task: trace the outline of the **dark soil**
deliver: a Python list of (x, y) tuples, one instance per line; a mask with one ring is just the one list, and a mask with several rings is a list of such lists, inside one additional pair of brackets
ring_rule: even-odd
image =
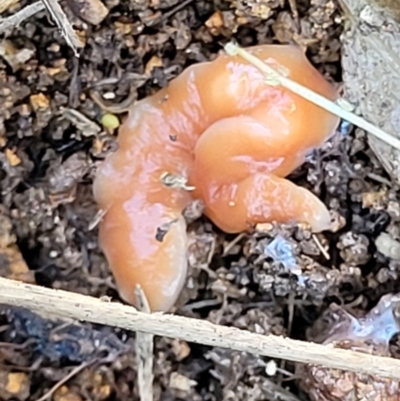
[[(234, 39), (244, 46), (266, 43), (294, 42), (306, 47), (309, 58), (331, 81), (341, 84), (340, 39), (343, 21), (336, 3), (330, 0), (207, 0), (106, 0), (110, 13), (99, 26), (88, 25), (77, 17), (66, 4), (61, 3), (86, 46), (77, 59), (50, 18), (43, 11), (27, 21), (0, 42), (0, 184), (1, 188), (0, 275), (88, 295), (118, 297), (110, 271), (97, 243), (97, 209), (92, 197), (91, 184), (98, 164), (115, 146), (115, 132), (104, 124), (103, 116), (107, 111), (122, 119), (128, 103), (153, 93), (191, 64), (214, 58), (227, 41)], [(336, 216), (336, 232), (315, 236), (302, 227), (266, 225), (252, 235), (228, 236), (218, 231), (205, 218), (192, 224), (191, 231), (191, 274), (177, 313), (263, 333), (283, 334), (297, 339), (306, 339), (306, 332), (332, 301), (364, 312), (374, 306), (382, 295), (400, 290), (399, 273), (400, 262), (385, 257), (376, 250), (375, 239), (384, 229), (395, 238), (400, 238), (400, 213), (399, 194), (366, 144), (364, 133), (342, 123), (338, 133), (324, 148), (314, 152), (303, 167), (292, 176), (294, 181), (311, 189), (320, 196)], [(24, 310), (2, 308), (0, 318), (0, 400), (36, 401), (78, 366), (82, 368), (48, 398), (60, 401), (125, 401), (137, 399), (133, 333), (85, 324), (62, 324), (45, 320)], [(274, 377), (267, 374), (268, 359), (158, 337), (155, 352), (155, 400), (266, 400), (278, 394), (284, 400), (308, 399), (299, 389), (292, 364), (276, 361), (280, 369)], [(3, 18), (29, 3), (24, 0)]]

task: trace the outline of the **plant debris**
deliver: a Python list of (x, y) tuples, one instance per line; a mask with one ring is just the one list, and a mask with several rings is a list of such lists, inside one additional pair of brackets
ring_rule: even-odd
[[(343, 50), (343, 67), (344, 95), (348, 101), (356, 107), (357, 111), (381, 128), (398, 138), (400, 131), (398, 89), (394, 83), (399, 81), (399, 72), (397, 66), (400, 62), (398, 55), (400, 34), (399, 5), (398, 0), (392, 2), (361, 0), (341, 0), (345, 8), (347, 20), (346, 28), (342, 36)], [(398, 182), (400, 175), (399, 150), (387, 145), (380, 140), (369, 136), (369, 143), (376, 155), (392, 178)], [(380, 95), (384, 92), (384, 96)]]

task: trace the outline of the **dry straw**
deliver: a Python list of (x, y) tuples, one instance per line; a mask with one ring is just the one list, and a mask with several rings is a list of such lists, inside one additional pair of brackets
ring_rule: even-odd
[(49, 289), (4, 278), (0, 278), (0, 304), (5, 304), (27, 308), (46, 317), (84, 321), (116, 327), (134, 331), (173, 338), (189, 342), (219, 347), (297, 362), (322, 365), (326, 367), (352, 371), (396, 379), (400, 379), (400, 360), (361, 353), (318, 344), (300, 341), (273, 335), (262, 335), (235, 328), (216, 325), (207, 321), (166, 314), (141, 312), (132, 307), (60, 290)]
[[(345, 101), (341, 100), (340, 104), (331, 101), (307, 88), (292, 80), (280, 72), (265, 63), (257, 57), (240, 47), (232, 43), (228, 43), (225, 47), (225, 51), (230, 55), (237, 55), (249, 62), (265, 74), (267, 84), (274, 85), (280, 85), (286, 88), (320, 107), (345, 120), (365, 130), (371, 134), (397, 149), (400, 150), (400, 140), (377, 127), (349, 110), (348, 109), (349, 104)], [(342, 104), (347, 104), (347, 107), (343, 107)]]

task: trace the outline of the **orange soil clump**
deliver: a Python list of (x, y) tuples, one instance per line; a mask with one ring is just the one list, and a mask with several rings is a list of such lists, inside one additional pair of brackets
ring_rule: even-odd
[[(99, 170), (94, 185), (95, 197), (100, 208), (107, 211), (100, 227), (100, 242), (116, 279), (120, 294), (128, 303), (136, 304), (135, 287), (140, 284), (148, 298), (152, 311), (168, 311), (175, 302), (185, 282), (187, 267), (187, 246), (186, 225), (181, 211), (194, 199), (201, 199), (205, 205), (205, 214), (224, 231), (231, 233), (245, 231), (258, 223), (299, 221), (309, 224), (314, 231), (329, 229), (330, 220), (328, 211), (322, 202), (309, 191), (299, 187), (284, 178), (303, 162), (308, 151), (321, 145), (335, 130), (339, 122), (338, 118), (280, 86), (267, 86), (263, 74), (240, 57), (223, 55), (213, 61), (190, 66), (166, 88), (134, 105), (119, 132), (119, 149), (107, 158)], [(333, 101), (338, 93), (309, 62), (301, 50), (294, 46), (262, 45), (247, 50), (274, 67), (287, 68), (290, 78)], [(185, 178), (196, 189), (192, 192), (163, 185), (160, 178), (165, 172)]]

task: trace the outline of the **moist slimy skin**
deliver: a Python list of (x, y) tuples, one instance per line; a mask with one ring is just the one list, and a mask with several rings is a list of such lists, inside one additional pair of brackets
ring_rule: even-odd
[[(94, 186), (95, 200), (106, 213), (100, 225), (100, 242), (115, 277), (120, 294), (129, 303), (136, 304), (135, 291), (137, 283), (142, 287), (153, 311), (167, 311), (173, 306), (185, 282), (187, 265), (186, 245), (186, 224), (182, 216), (183, 209), (195, 198), (204, 202), (206, 215), (225, 232), (236, 233), (250, 229), (257, 223), (294, 221), (308, 223), (315, 232), (329, 229), (330, 220), (328, 211), (322, 202), (310, 192), (293, 184), (284, 178), (303, 163), (306, 153), (321, 145), (335, 130), (339, 122), (336, 117), (282, 87), (266, 85), (264, 76), (253, 66), (239, 57), (223, 55), (212, 61), (191, 66), (158, 93), (135, 104), (119, 131), (117, 151), (108, 157), (98, 171)], [(272, 67), (285, 68), (292, 79), (331, 100), (336, 100), (337, 92), (310, 63), (298, 46), (265, 45), (247, 49)], [(166, 173), (185, 178), (194, 191), (165, 186), (160, 179)]]
[[(391, 356), (389, 346), (391, 340), (400, 330), (400, 294), (388, 294), (383, 296), (377, 305), (364, 316), (360, 317), (355, 317), (343, 308), (338, 306), (330, 309), (320, 321), (316, 322), (314, 329), (315, 335), (308, 339), (317, 343), (330, 344), (336, 347), (387, 357)], [(400, 401), (400, 381), (354, 372), (347, 372), (330, 369), (320, 366), (305, 366), (304, 378), (302, 385), (304, 389), (309, 395), (312, 401)]]

